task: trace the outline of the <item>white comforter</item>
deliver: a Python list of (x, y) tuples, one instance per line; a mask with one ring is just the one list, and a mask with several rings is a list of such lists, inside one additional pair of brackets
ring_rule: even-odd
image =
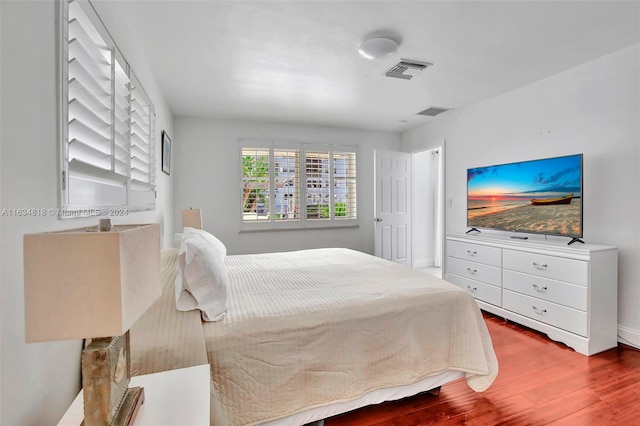
[(254, 424), (292, 414), (308, 408), (354, 399), (373, 389), (413, 383), (425, 377), (449, 370), (465, 371), (468, 385), (477, 392), (486, 389), (497, 376), (497, 363), (489, 335), (479, 309), (470, 295), (453, 285), (432, 276), (369, 255), (346, 249), (320, 249), (285, 253), (227, 256), (231, 282), (228, 311), (223, 321), (203, 323), (208, 358), (212, 368), (211, 422), (215, 425), (239, 425)]
[(208, 363), (202, 329), (201, 315), (199, 311), (180, 312), (176, 308), (174, 285), (176, 276), (177, 254), (177, 249), (164, 249), (161, 256), (161, 283), (163, 291), (162, 295), (140, 319), (130, 328), (131, 348), (131, 375), (134, 376), (200, 365)]

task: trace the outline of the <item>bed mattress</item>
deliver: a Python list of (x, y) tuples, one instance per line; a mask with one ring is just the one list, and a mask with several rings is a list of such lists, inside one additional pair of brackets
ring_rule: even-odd
[(491, 384), (497, 373), (497, 363), (489, 335), (479, 309), (471, 296), (457, 287), (437, 278), (373, 256), (346, 249), (318, 249), (281, 253), (227, 256), (230, 279), (228, 312), (222, 321), (203, 323), (204, 339), (212, 373), (211, 423), (215, 425), (244, 425), (257, 424), (336, 403), (353, 401), (376, 389), (414, 384), (426, 378), (450, 371), (461, 371), (472, 389), (482, 391)]

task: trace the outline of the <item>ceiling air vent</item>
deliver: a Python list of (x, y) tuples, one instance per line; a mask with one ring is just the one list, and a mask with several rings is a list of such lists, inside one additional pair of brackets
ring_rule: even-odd
[(417, 115), (430, 116), (435, 116), (442, 113), (447, 111), (451, 109), (450, 108), (432, 107), (430, 107), (418, 113), (417, 114)]
[(414, 61), (416, 60), (401, 59), (401, 61), (397, 64), (392, 67), (386, 72), (386, 76), (391, 77), (409, 80), (423, 70), (429, 66), (434, 65), (426, 62)]

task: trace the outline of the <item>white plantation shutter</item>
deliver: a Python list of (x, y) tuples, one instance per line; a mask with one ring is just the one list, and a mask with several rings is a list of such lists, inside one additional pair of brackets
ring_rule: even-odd
[(242, 174), (241, 182), (242, 200), (241, 208), (242, 214), (242, 220), (246, 223), (268, 222), (271, 220), (270, 207), (271, 178), (272, 149), (268, 148), (244, 147), (241, 150)]
[(276, 141), (240, 140), (241, 171), (241, 229), (246, 230), (316, 227), (349, 226), (357, 225), (357, 200), (356, 153), (354, 148), (344, 147), (335, 150), (330, 145), (290, 143)]
[(308, 221), (344, 221), (357, 218), (356, 151), (328, 150), (306, 150), (304, 154), (306, 166), (306, 197), (306, 215)]
[(331, 200), (330, 169), (329, 153), (325, 151), (313, 151), (307, 150), (305, 153), (306, 175), (305, 182), (306, 218), (311, 221), (318, 220), (326, 220), (330, 219), (330, 202)]
[(155, 152), (153, 148), (154, 130), (153, 124), (154, 112), (153, 106), (135, 75), (132, 74), (131, 107), (131, 129), (130, 140), (131, 196), (133, 204), (152, 204), (155, 199)]
[[(112, 134), (113, 122), (112, 111), (114, 82), (112, 77), (113, 55), (105, 41), (96, 30), (91, 21), (78, 1), (73, 1), (69, 3), (68, 50), (68, 145), (67, 153), (69, 186), (71, 196), (69, 200), (70, 204), (91, 204), (93, 194), (99, 191), (99, 187), (106, 184), (118, 187), (109, 192), (111, 202), (126, 201), (125, 183), (126, 175), (115, 175), (112, 168)], [(76, 187), (81, 190), (75, 192)], [(93, 187), (93, 191), (86, 190)]]
[(114, 120), (113, 133), (113, 150), (112, 155), (113, 169), (114, 173), (129, 177), (129, 145), (130, 107), (131, 97), (130, 81), (122, 66), (116, 61), (115, 66), (115, 71), (113, 113)]
[[(92, 214), (89, 210), (104, 207), (152, 208), (155, 203), (155, 185), (153, 145), (153, 106), (139, 84), (132, 85), (129, 66), (120, 54), (93, 8), (86, 0), (72, 0), (62, 3), (62, 76), (62, 127), (61, 131), (62, 147), (62, 191), (61, 198), (62, 210), (78, 211), (81, 215)], [(139, 145), (146, 155), (135, 155), (131, 153), (134, 136), (133, 124), (143, 140)], [(132, 105), (135, 97), (142, 99), (140, 107)], [(145, 184), (141, 192), (137, 178)], [(138, 175), (138, 170), (143, 170), (142, 175)]]
[(274, 220), (279, 221), (300, 221), (300, 175), (299, 160), (300, 154), (299, 149), (274, 148), (274, 182), (275, 186), (274, 195)]
[(336, 220), (342, 220), (353, 219), (357, 217), (356, 168), (356, 156), (355, 152), (349, 152), (333, 151), (333, 199), (333, 209)]

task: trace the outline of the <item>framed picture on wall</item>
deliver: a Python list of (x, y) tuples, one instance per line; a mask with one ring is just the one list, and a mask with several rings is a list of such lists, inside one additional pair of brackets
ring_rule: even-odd
[(163, 129), (162, 134), (162, 170), (165, 174), (170, 175), (171, 159), (171, 141), (167, 133)]

